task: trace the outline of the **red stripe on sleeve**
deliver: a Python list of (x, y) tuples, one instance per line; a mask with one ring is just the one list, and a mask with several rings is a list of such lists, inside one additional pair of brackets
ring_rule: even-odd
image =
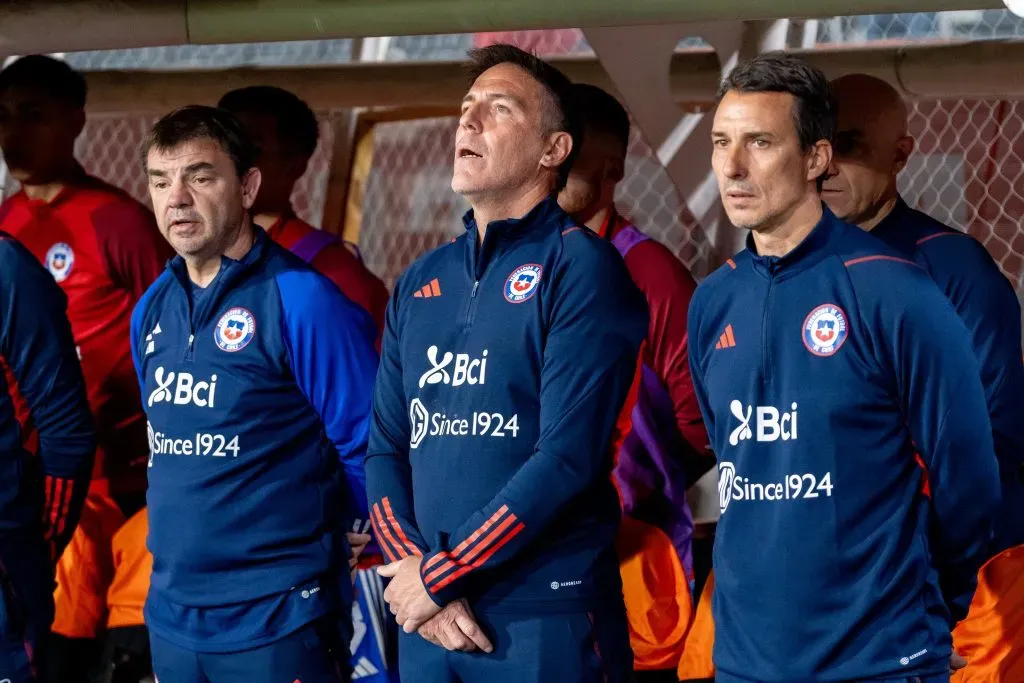
[(387, 525), (383, 515), (381, 512), (379, 503), (374, 503), (374, 512), (384, 540), (389, 544), (393, 555), (397, 559), (401, 559), (404, 557), (399, 546), (390, 529)]
[(431, 593), (442, 589), (466, 573), (481, 566), (500, 549), (512, 540), (525, 528), (525, 524), (520, 523), (515, 527), (498, 542), (492, 546), (489, 550), (469, 565), (465, 566), (449, 575), (434, 586), (430, 588)]
[(371, 519), (371, 523), (373, 527), (380, 546), (389, 563), (395, 562), (399, 559), (395, 554), (387, 538), (387, 533), (380, 520), (376, 504), (370, 512)]
[(455, 558), (461, 555), (468, 547), (474, 543), (482, 536), (503, 516), (508, 512), (508, 506), (502, 506), (499, 510), (494, 513), (478, 530), (474, 532), (449, 553), (442, 553), (431, 559), (423, 569), (424, 572), (429, 571), (439, 563), (450, 557)]
[(408, 538), (408, 537), (402, 529), (398, 520), (393, 511), (388, 497), (383, 497), (382, 502), (385, 515), (384, 519), (390, 525), (393, 532), (397, 537), (401, 545), (401, 550), (404, 551), (403, 557), (414, 556), (418, 556), (422, 554), (419, 550)]

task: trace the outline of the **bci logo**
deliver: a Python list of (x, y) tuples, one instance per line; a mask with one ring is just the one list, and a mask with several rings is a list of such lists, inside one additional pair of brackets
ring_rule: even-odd
[(150, 394), (147, 402), (149, 407), (161, 402), (171, 402), (176, 405), (186, 405), (191, 404), (201, 407), (215, 407), (215, 396), (217, 381), (217, 375), (212, 375), (209, 381), (196, 381), (191, 373), (183, 372), (165, 372), (165, 368), (161, 366), (156, 369), (154, 377), (157, 387)]
[[(455, 354), (446, 351), (439, 362), (438, 357), (438, 348), (435, 344), (427, 348), (427, 359), (431, 366), (419, 379), (419, 389), (428, 384), (432, 385), (441, 383), (455, 387), (465, 384), (473, 385), (485, 383), (488, 350), (483, 350), (481, 358), (472, 358), (469, 354), (463, 353)], [(454, 364), (449, 373), (449, 367), (454, 359)]]
[[(789, 412), (780, 412), (777, 408), (770, 406), (746, 406), (738, 400), (733, 400), (730, 405), (731, 412), (740, 423), (731, 433), (729, 439), (730, 445), (735, 446), (740, 442), (753, 438), (756, 429), (756, 442), (771, 442), (779, 440), (797, 440), (797, 403), (792, 403)], [(750, 426), (752, 415), (754, 419), (754, 426)]]

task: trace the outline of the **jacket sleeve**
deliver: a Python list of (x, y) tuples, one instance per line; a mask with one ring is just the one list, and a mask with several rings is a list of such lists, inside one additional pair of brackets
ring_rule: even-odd
[(95, 428), (88, 403), (84, 380), (66, 313), (67, 298), (50, 276), (29, 253), (8, 239), (0, 239), (0, 351), (6, 360), (28, 405), (39, 439), (38, 453), (44, 478), (44, 528), (52, 559), (58, 558), (77, 525), (88, 487), (96, 448)]
[[(687, 317), (688, 333), (695, 342), (693, 347), (697, 351), (688, 355), (688, 365), (694, 393), (694, 397), (703, 418), (703, 422), (706, 427), (710, 449), (714, 448), (713, 440), (716, 435), (714, 417), (708, 406), (708, 394), (704, 379), (703, 355), (700, 350), (708, 347), (701, 337), (701, 319), (703, 311), (703, 292), (698, 288), (691, 301)], [(715, 458), (714, 451), (710, 457)]]
[(540, 372), (540, 434), (533, 454), (488, 505), (472, 514), (444, 543), (443, 547), (424, 559), (419, 571), (431, 598), (442, 605), (460, 597), (472, 572), (491, 569), (509, 560), (543, 532), (565, 505), (601, 478), (610, 476), (612, 465), (610, 445), (616, 421), (632, 382), (639, 348), (647, 332), (648, 316), (643, 297), (633, 283), (618, 253), (608, 243), (591, 241), (588, 235), (570, 233), (565, 239), (561, 262), (552, 275), (547, 335)]
[[(933, 561), (939, 576), (941, 589), (954, 622), (965, 617), (976, 586), (976, 573), (987, 557), (994, 513), (1000, 497), (997, 465), (983, 389), (967, 330), (948, 301), (922, 271), (896, 273), (897, 277), (875, 282), (886, 291), (877, 293), (879, 317), (872, 327), (883, 335), (880, 352), (892, 369), (898, 398), (905, 414), (911, 437), (926, 467), (934, 520), (930, 537)], [(901, 270), (913, 267), (898, 265)]]
[(691, 484), (715, 465), (715, 460), (708, 444), (708, 438), (694, 390), (688, 358), (689, 344), (687, 317), (696, 282), (678, 259), (661, 244), (652, 240), (647, 240), (635, 246), (627, 255), (626, 263), (634, 280), (645, 296), (650, 310), (648, 345), (653, 370), (664, 383), (672, 400), (678, 430), (688, 447), (680, 458), (687, 483)]
[[(1019, 492), (1024, 476), (1024, 432), (1020, 427), (1024, 422), (1024, 365), (1022, 361), (1020, 304), (1011, 285), (982, 245), (968, 236), (956, 233), (940, 233), (920, 246), (919, 252), (923, 265), (953, 305), (968, 330), (975, 355), (979, 363), (993, 434), (995, 452), (999, 463), (1001, 479)], [(1024, 530), (1024, 515), (1012, 514), (997, 522), (995, 531), (1010, 531), (1000, 527), (1015, 527), (1017, 531), (1009, 533), (996, 544), (1001, 548), (1019, 543)], [(1004, 501), (1004, 509), (1021, 501)]]
[(344, 472), (346, 485), (345, 512), (348, 529), (367, 518), (366, 483), (363, 461), (366, 452), (373, 387), (379, 359), (374, 348), (376, 334), (369, 316), (350, 301), (325, 277), (310, 270), (290, 270), (276, 276), (283, 309), (284, 338), (296, 382), (319, 416), (328, 439), (334, 446)]
[(427, 552), (428, 546), (416, 524), (409, 452), (411, 437), (409, 406), (403, 386), (400, 346), (401, 333), (398, 310), (403, 277), (396, 286), (394, 295), (388, 305), (383, 336), (381, 364), (374, 395), (372, 422), (366, 464), (368, 491), (374, 535), (386, 559), (391, 563), (412, 555), (420, 556)]

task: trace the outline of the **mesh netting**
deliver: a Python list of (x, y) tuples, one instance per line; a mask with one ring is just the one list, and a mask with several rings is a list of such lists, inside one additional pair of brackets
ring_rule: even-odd
[[(1024, 236), (1019, 229), (1024, 209), (1024, 102), (950, 100), (913, 102), (911, 127), (919, 145), (899, 183), (910, 203), (983, 241), (1021, 294), (1024, 274)], [(370, 267), (390, 284), (415, 257), (460, 231), (465, 202), (449, 190), (455, 119), (429, 119), (377, 125), (375, 132), (373, 165), (366, 183), (361, 246)], [(816, 44), (1001, 38), (1024, 35), (1024, 21), (1001, 9), (952, 12), (874, 15), (794, 22), (789, 42)], [(626, 175), (616, 197), (621, 211), (672, 249), (699, 279), (728, 255), (716, 253), (690, 215), (668, 177), (637, 131), (633, 130)], [(349, 39), (240, 45), (190, 46), (70, 53), (64, 57), (77, 68), (178, 68), (268, 64), (291, 65), (346, 62), (352, 59), (353, 42)], [(500, 41), (513, 43), (543, 55), (589, 52), (590, 48), (579, 29), (391, 37), (378, 57), (387, 60), (462, 59), (469, 48)], [(78, 155), (87, 169), (148, 202), (138, 157), (138, 144), (153, 118), (130, 115), (92, 118), (78, 142)], [(331, 129), (321, 117), (322, 142), (293, 198), (298, 214), (319, 226), (330, 165)], [(0, 166), (3, 193), (10, 194), (15, 188)]]
[[(76, 144), (76, 156), (88, 172), (127, 191), (148, 206), (150, 205), (146, 181), (141, 165), (140, 147), (143, 139), (157, 117), (147, 116), (99, 116), (90, 118)], [(297, 215), (313, 225), (320, 226), (329, 171), (330, 153), (333, 138), (332, 130), (325, 117), (320, 117), (320, 142), (305, 174), (297, 184), (292, 199)], [(2, 196), (7, 197), (18, 189), (17, 183), (2, 168)]]
[[(912, 103), (911, 132), (917, 139), (917, 150), (900, 178), (900, 189), (911, 204), (954, 227), (967, 231), (985, 244), (1020, 293), (1024, 268), (1024, 234), (1020, 230), (1024, 206), (1024, 103), (945, 100)], [(455, 119), (435, 119), (382, 124), (375, 128), (374, 164), (365, 194), (361, 247), (372, 268), (390, 284), (418, 254), (459, 233), (465, 203), (449, 189)], [(706, 236), (686, 208), (662, 166), (634, 127), (624, 181), (619, 186), (616, 199), (619, 209), (641, 228), (671, 248), (699, 279), (729, 255), (713, 253)]]

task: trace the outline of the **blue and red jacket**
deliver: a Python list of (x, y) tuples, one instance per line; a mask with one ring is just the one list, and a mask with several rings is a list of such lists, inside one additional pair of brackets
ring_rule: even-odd
[(824, 205), (822, 219), (804, 241), (783, 257), (759, 256), (750, 237), (746, 249), (699, 285), (689, 312), (692, 376), (718, 462), (721, 518), (715, 543), (714, 660), (719, 680), (796, 681), (898, 678), (948, 673), (952, 624), (966, 615), (980, 565), (987, 556), (992, 520), (999, 498), (999, 482), (984, 394), (966, 328), (924, 271), (877, 239), (838, 219)]
[[(0, 574), (10, 569), (13, 562), (33, 554), (28, 547), (47, 542), (50, 559), (55, 562), (73, 534), (86, 495), (96, 447), (95, 427), (89, 408), (84, 380), (66, 312), (67, 298), (51, 276), (26, 248), (7, 234), (0, 231), (0, 363), (8, 372), (0, 374)], [(37, 439), (35, 458), (24, 446), (26, 431), (16, 416), (16, 397), (28, 408), (28, 417)], [(46, 573), (46, 567), (31, 567), (32, 574)], [(5, 374), (17, 383), (8, 385)]]
[[(146, 615), (149, 628), (197, 651), (255, 646), (319, 616), (313, 602), (327, 600), (320, 588), (342, 591), (342, 602), (352, 604), (347, 562), (350, 552), (344, 534), (356, 519), (367, 519), (363, 468), (373, 384), (378, 362), (372, 320), (331, 282), (257, 229), (253, 248), (238, 261), (224, 257), (217, 277), (202, 291), (190, 282), (183, 259), (176, 257), (136, 307), (132, 317), (131, 344), (148, 419), (151, 450), (147, 501), (153, 569)], [(297, 600), (302, 586), (300, 607), (263, 602), (266, 614), (294, 609), (286, 624), (252, 624), (252, 612), (229, 639), (220, 627), (213, 635), (189, 629), (210, 623), (195, 610), (223, 608), (218, 623), (235, 622), (225, 612), (235, 606), (292, 594)], [(247, 643), (239, 634), (250, 629)]]
[(621, 510), (611, 478), (613, 460), (610, 445), (617, 417), (630, 386), (648, 320), (646, 305), (614, 247), (587, 229), (577, 227), (550, 196), (521, 218), (489, 223), (482, 244), (470, 211), (465, 234), (416, 261), (399, 279), (388, 309), (366, 467), (371, 514), (377, 536), (389, 561), (422, 554), (421, 576), (429, 594), (440, 605), (465, 596), (478, 608), (511, 612), (571, 612), (623, 604), (614, 545)]
[(1002, 485), (1002, 504), (994, 524), (993, 556), (1007, 548), (1024, 543), (1024, 430), (1024, 364), (1022, 360), (1021, 307), (1011, 283), (1001, 272), (987, 250), (975, 239), (910, 207), (900, 198), (890, 214), (871, 231), (872, 235), (882, 240), (922, 267), (951, 302), (967, 328), (980, 369), (987, 402)]

